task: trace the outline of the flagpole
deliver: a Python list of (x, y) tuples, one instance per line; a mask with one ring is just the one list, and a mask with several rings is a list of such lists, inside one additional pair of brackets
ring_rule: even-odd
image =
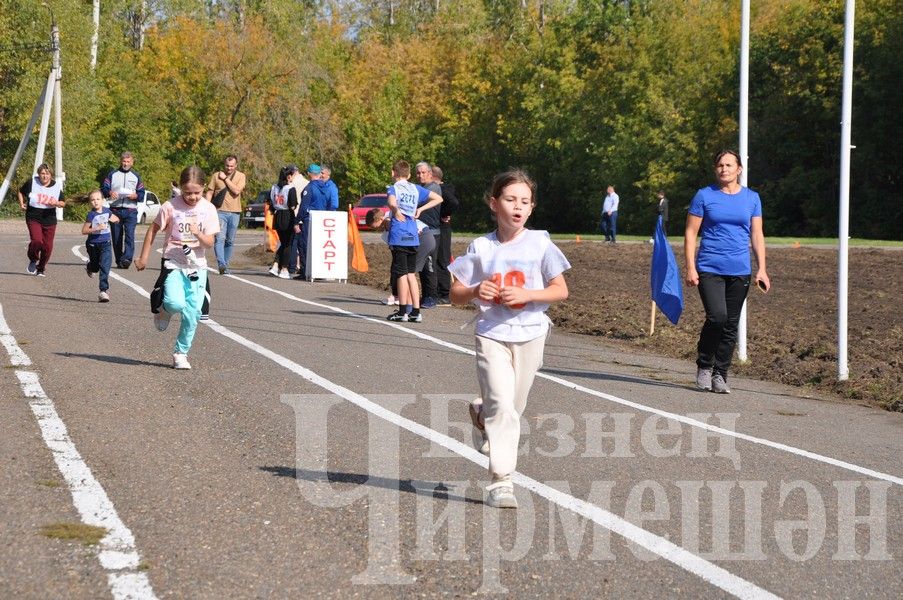
[(838, 372), (838, 381), (844, 381), (849, 378), (847, 338), (848, 332), (848, 283), (849, 205), (850, 170), (851, 140), (852, 100), (855, 0), (846, 0), (843, 71), (841, 150), (840, 161), (840, 181), (838, 247)]
[[(749, 47), (750, 25), (750, 0), (741, 0), (741, 45), (740, 68), (740, 93), (739, 132), (739, 153), (743, 161), (743, 168), (741, 172), (740, 184), (746, 188), (748, 181), (749, 162), (748, 149), (748, 104), (749, 82)], [(738, 325), (738, 358), (742, 363), (748, 359), (747, 350), (747, 304), (745, 299), (741, 309), (740, 319)]]
[(649, 334), (650, 338), (654, 333), (656, 313), (657, 307), (655, 302), (653, 299), (651, 306), (651, 312), (650, 321)]

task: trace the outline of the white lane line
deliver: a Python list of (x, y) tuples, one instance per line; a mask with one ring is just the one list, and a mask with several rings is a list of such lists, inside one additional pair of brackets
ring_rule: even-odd
[[(711, 584), (739, 598), (748, 599), (775, 599), (779, 597), (678, 546), (666, 539), (638, 527), (606, 510), (546, 485), (517, 471), (512, 478), (515, 483), (560, 506), (594, 522), (633, 543), (655, 554)], [(304, 379), (401, 428), (443, 447), (484, 468), (488, 468), (488, 459), (477, 451), (452, 438), (392, 412), (360, 395), (315, 373), (311, 370), (232, 331), (211, 319), (201, 323), (223, 336), (291, 371)], [(149, 293), (138, 285), (111, 273), (115, 277), (145, 297), (149, 297)]]
[[(67, 428), (57, 412), (54, 404), (42, 388), (37, 372), (16, 370), (15, 374), (39, 426), (43, 440), (51, 452), (55, 462), (72, 496), (73, 503), (84, 524), (105, 528), (108, 532), (100, 541), (99, 561), (107, 573), (108, 581), (114, 600), (152, 600), (156, 599), (147, 575), (138, 571), (140, 560), (135, 544), (134, 536), (121, 520), (102, 486), (95, 478), (68, 435)], [(10, 352), (11, 360), (15, 356), (30, 363), (28, 358), (10, 334), (12, 345), (17, 352)], [(0, 332), (10, 332), (9, 328), (0, 305)], [(9, 349), (5, 340), (4, 345)]]
[[(586, 394), (643, 412), (656, 415), (694, 427), (749, 442), (836, 467), (880, 480), (903, 486), (903, 478), (781, 443), (726, 429), (684, 416), (631, 401), (568, 381), (559, 377), (540, 371), (536, 376)], [(473, 350), (440, 339), (419, 331), (380, 319), (358, 314), (344, 309), (300, 298), (291, 294), (233, 275), (225, 276), (294, 301), (321, 308), (399, 330), (407, 334), (459, 352), (473, 356)]]

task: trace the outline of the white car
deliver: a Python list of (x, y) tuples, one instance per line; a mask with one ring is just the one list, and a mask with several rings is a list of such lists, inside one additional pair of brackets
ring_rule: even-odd
[[(160, 210), (161, 204), (156, 194), (146, 189), (144, 199), (137, 204), (137, 222), (141, 224), (151, 222), (156, 218)], [(104, 206), (109, 208), (109, 199), (104, 199)]]
[(143, 201), (139, 202), (137, 208), (138, 214), (137, 219), (138, 223), (148, 223), (153, 221), (157, 216), (161, 208), (161, 204), (156, 194), (146, 189)]

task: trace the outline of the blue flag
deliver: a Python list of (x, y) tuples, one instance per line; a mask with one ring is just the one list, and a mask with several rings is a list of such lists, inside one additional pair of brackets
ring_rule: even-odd
[(668, 242), (663, 229), (662, 217), (659, 216), (656, 228), (651, 266), (651, 298), (673, 324), (677, 324), (684, 306), (680, 273), (671, 247)]

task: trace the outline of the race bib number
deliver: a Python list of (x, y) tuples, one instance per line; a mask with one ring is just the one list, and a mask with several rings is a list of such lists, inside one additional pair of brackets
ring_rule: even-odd
[(191, 230), (193, 226), (198, 226), (197, 216), (193, 213), (173, 213), (173, 222), (171, 238), (183, 244), (192, 245), (197, 243), (197, 238)]
[(109, 215), (105, 213), (93, 217), (91, 226), (95, 231), (95, 233), (102, 233), (106, 232), (109, 228)]
[(56, 198), (46, 194), (35, 192), (34, 191), (29, 194), (29, 205), (35, 208), (39, 208), (43, 209), (51, 207), (56, 200)]
[[(520, 271), (509, 271), (503, 275), (500, 273), (494, 273), (490, 278), (491, 281), (501, 288), (508, 287), (514, 287), (523, 288), (526, 282), (524, 273)], [(517, 309), (523, 309), (527, 304), (520, 304), (512, 305), (508, 308)], [(494, 300), (494, 304), (501, 304), (501, 299), (499, 295)]]
[(279, 210), (287, 209), (287, 198), (281, 194), (277, 194), (274, 201), (274, 205), (278, 211)]

